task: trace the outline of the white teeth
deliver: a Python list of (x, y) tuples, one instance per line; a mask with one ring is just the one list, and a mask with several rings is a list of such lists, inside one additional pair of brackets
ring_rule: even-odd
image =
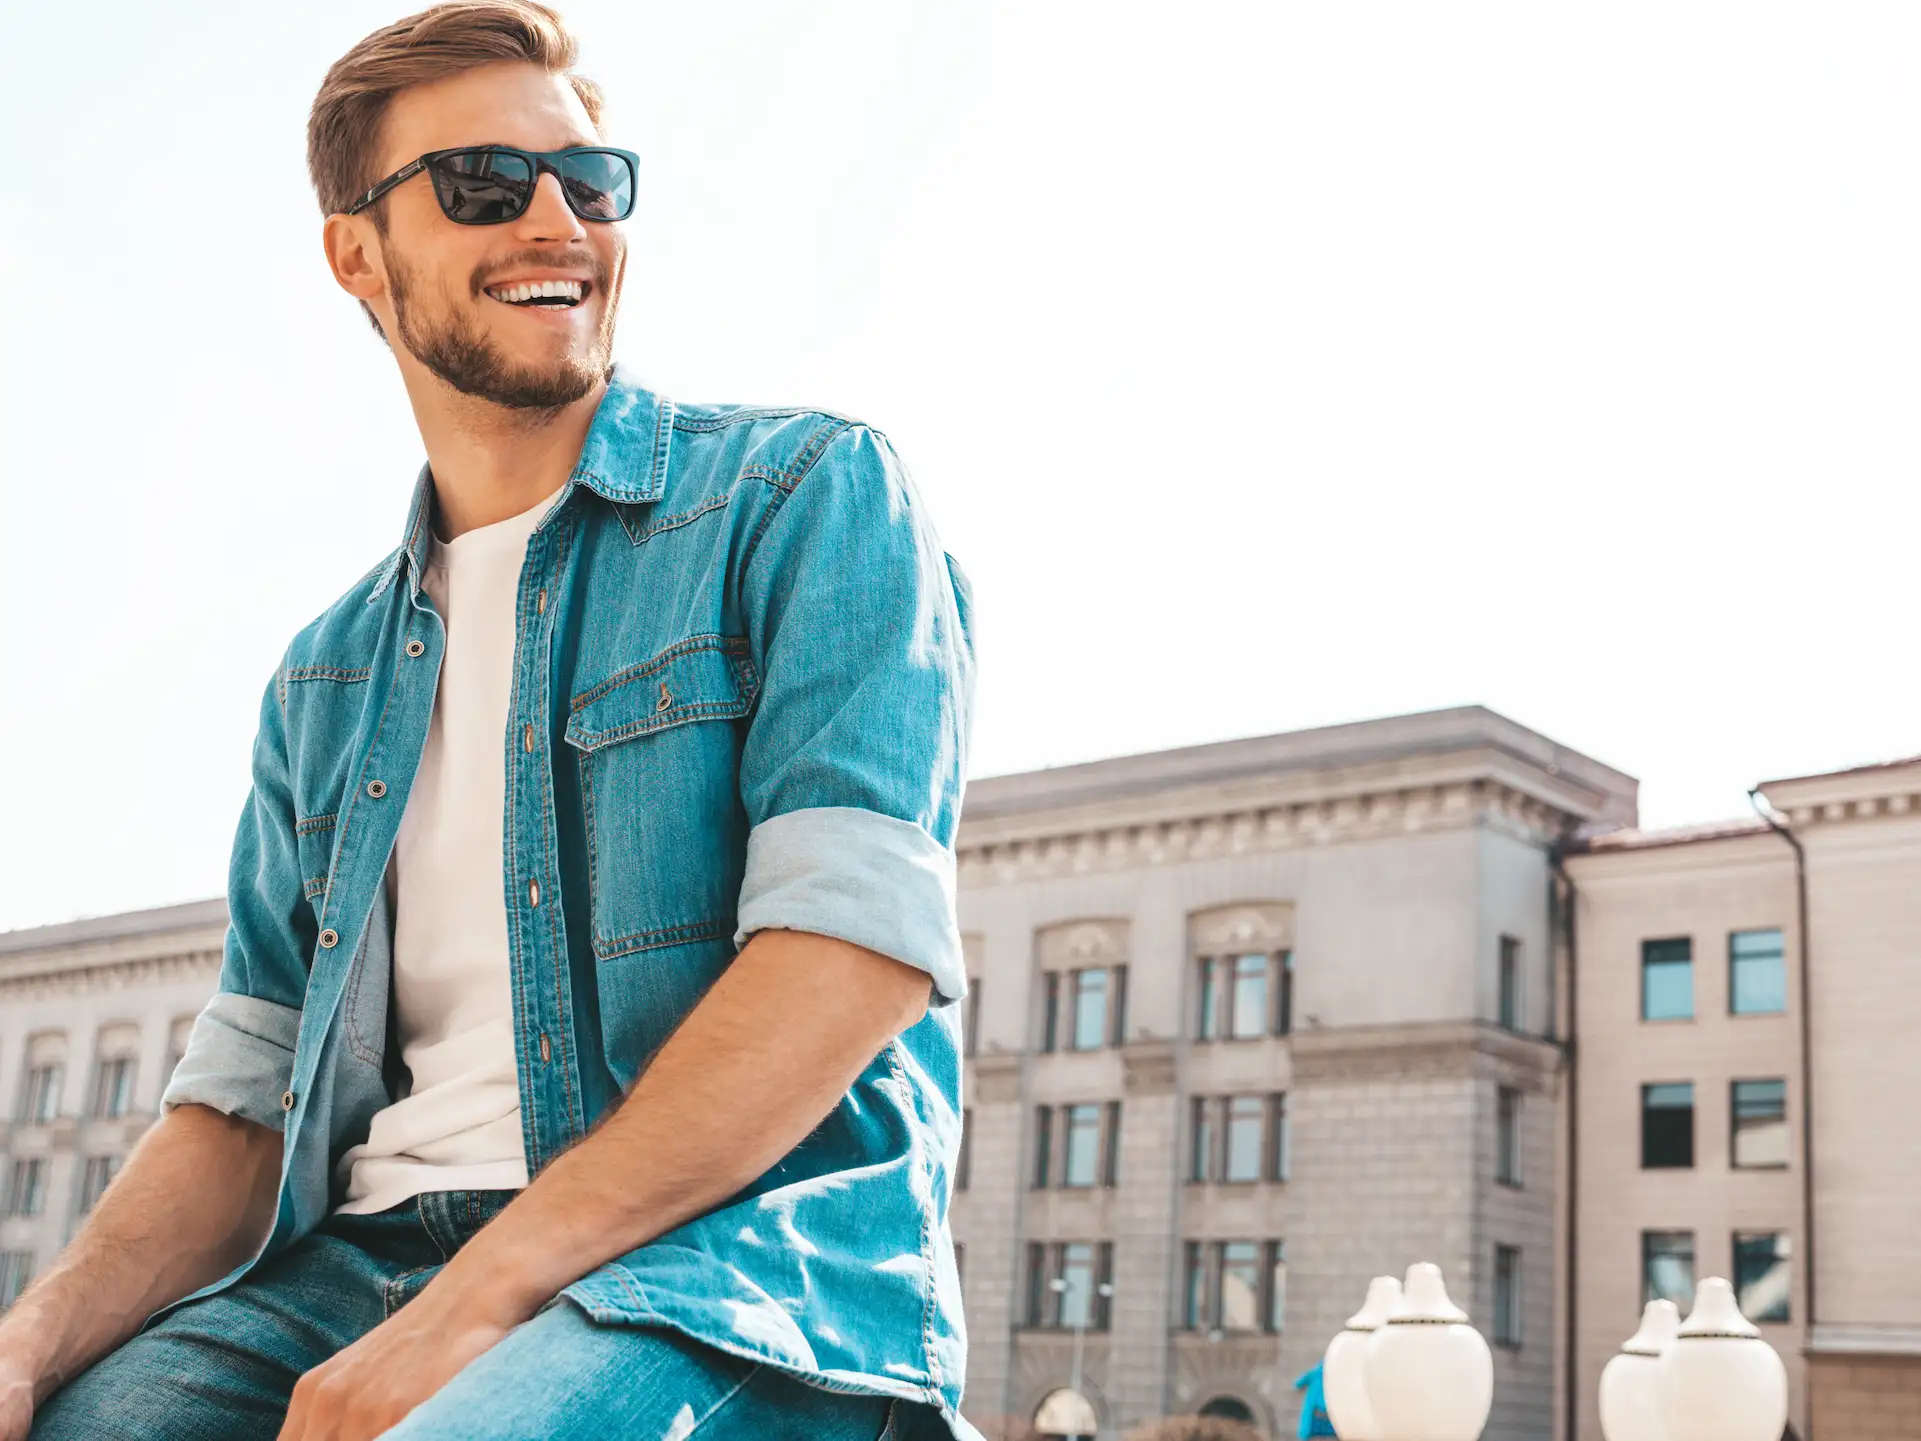
[(519, 283), (511, 286), (490, 288), (488, 293), (497, 299), (509, 303), (517, 303), (538, 298), (567, 298), (577, 302), (583, 299), (584, 283), (574, 280), (551, 280), (538, 282)]

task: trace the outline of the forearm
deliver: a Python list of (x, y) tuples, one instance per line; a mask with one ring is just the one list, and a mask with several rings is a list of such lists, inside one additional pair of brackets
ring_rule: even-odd
[(583, 1274), (708, 1211), (769, 1170), (822, 1121), (882, 1047), (924, 1013), (928, 991), (926, 974), (848, 943), (802, 932), (769, 930), (758, 933), (655, 1057), (622, 1104), (587, 1138), (549, 1165), (507, 1209), (458, 1253), (432, 1287), (513, 1320), (522, 1319)]
[(254, 1253), (272, 1224), (283, 1142), (279, 1132), (197, 1105), (184, 1105), (168, 1113), (140, 1140), (74, 1240), (0, 1320), (0, 1349), (35, 1376), (36, 1400), (42, 1400), (89, 1363), (121, 1344), (155, 1310), (223, 1276)]

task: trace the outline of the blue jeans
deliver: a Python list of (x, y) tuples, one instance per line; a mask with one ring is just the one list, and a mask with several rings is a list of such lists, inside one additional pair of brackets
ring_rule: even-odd
[[(377, 1326), (421, 1291), (454, 1252), (513, 1198), (513, 1191), (430, 1192), (375, 1215), (337, 1215), (227, 1290), (176, 1309), (74, 1378), (41, 1408), (30, 1435), (34, 1441), (268, 1441), (277, 1434), (298, 1377)], [(724, 1353), (668, 1329), (598, 1324), (570, 1299), (560, 1298), (475, 1360), (385, 1436), (402, 1441), (523, 1441), (527, 1438), (696, 1438), (700, 1441), (886, 1441), (922, 1434), (932, 1407), (824, 1389), (775, 1368)]]

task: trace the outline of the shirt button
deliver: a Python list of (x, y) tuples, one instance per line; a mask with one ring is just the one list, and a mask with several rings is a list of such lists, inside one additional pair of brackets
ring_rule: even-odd
[(547, 591), (543, 588), (539, 590), (537, 597), (537, 613), (544, 613), (547, 599)]
[(383, 797), (387, 790), (386, 784), (380, 780), (376, 779), (369, 782), (366, 788), (368, 796), (377, 799)]
[(534, 750), (535, 736), (534, 728), (531, 723), (525, 724), (523, 742), (525, 750), (530, 753)]
[(538, 906), (540, 898), (540, 893), (537, 881), (529, 881), (529, 892), (530, 904), (534, 906)]
[(332, 927), (320, 931), (318, 938), (319, 945), (324, 949), (331, 949), (337, 944), (338, 934)]
[(543, 1063), (549, 1062), (551, 1058), (551, 1049), (549, 1035), (543, 1031), (540, 1035), (540, 1052)]
[(293, 1091), (290, 1089), (283, 1093), (281, 1100), (281, 1104), (284, 1111), (290, 1112), (294, 1107), (295, 1103), (295, 1096)]
[(417, 639), (413, 639), (408, 642), (405, 649), (408, 656), (417, 658), (424, 653), (425, 648), (424, 643)]

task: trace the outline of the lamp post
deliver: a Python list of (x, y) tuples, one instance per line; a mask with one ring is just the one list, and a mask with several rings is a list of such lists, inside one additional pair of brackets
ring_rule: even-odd
[(1690, 1316), (1676, 1328), (1674, 1307), (1660, 1300), (1649, 1305), (1641, 1328), (1603, 1372), (1599, 1399), (1603, 1432), (1609, 1441), (1777, 1441), (1787, 1422), (1788, 1392), (1785, 1368), (1778, 1355), (1740, 1311), (1732, 1288), (1725, 1278), (1711, 1277), (1700, 1283)]
[[(1085, 1332), (1091, 1312), (1091, 1302), (1079, 1307), (1074, 1326), (1075, 1339), (1071, 1371), (1070, 1388), (1077, 1398), (1086, 1404), (1082, 1389)], [(1049, 1281), (1050, 1289), (1060, 1295), (1064, 1306), (1070, 1285), (1065, 1277), (1056, 1277)], [(1104, 1299), (1112, 1298), (1113, 1290), (1111, 1283), (1102, 1282), (1095, 1289), (1095, 1294)]]

